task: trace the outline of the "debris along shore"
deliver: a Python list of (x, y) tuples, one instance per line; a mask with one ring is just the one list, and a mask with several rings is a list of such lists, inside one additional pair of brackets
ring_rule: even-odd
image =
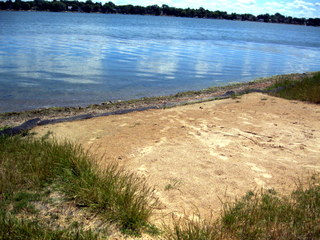
[[(38, 121), (33, 121), (37, 125), (43, 125), (76, 120), (86, 119), (94, 117), (105, 116), (117, 114), (122, 114), (135, 111), (141, 111), (149, 109), (163, 108), (204, 101), (227, 98), (236, 95), (252, 92), (267, 92), (267, 88), (278, 81), (287, 79), (292, 80), (300, 80), (314, 75), (316, 72), (311, 72), (307, 73), (301, 73), (281, 75), (258, 79), (253, 81), (243, 83), (239, 83), (218, 87), (211, 87), (197, 91), (193, 91), (181, 92), (174, 95), (136, 99), (127, 101), (107, 102), (90, 105), (86, 107), (57, 107), (24, 111), (20, 112), (14, 112), (0, 113), (0, 127), (11, 126), (18, 126), (18, 131), (22, 130), (20, 125), (31, 119), (40, 118)], [(13, 131), (16, 135), (17, 131)]]

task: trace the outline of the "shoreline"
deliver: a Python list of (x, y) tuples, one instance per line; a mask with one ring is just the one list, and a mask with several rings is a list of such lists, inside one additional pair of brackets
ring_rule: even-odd
[[(183, 16), (167, 14), (158, 14), (160, 15), (149, 13), (139, 14), (135, 13), (117, 12), (103, 12), (99, 11), (97, 12), (89, 11), (91, 12), (81, 11), (63, 10), (53, 11), (48, 9), (46, 10), (36, 10), (32, 9), (26, 10), (21, 9), (17, 10), (13, 9), (1, 9), (0, 11), (11, 12), (35, 12), (68, 13), (92, 14), (100, 14), (117, 15), (121, 15), (144, 16), (167, 17), (189, 18), (198, 19), (223, 20), (227, 21), (250, 22), (262, 23), (273, 24), (281, 24), (301, 26), (320, 27), (320, 26), (317, 22), (309, 23), (318, 19), (317, 17), (313, 17), (297, 18), (299, 20), (295, 22), (278, 21), (280, 20), (278, 18), (277, 21), (272, 21), (271, 17), (267, 22), (263, 19), (258, 19), (258, 16), (252, 15), (253, 18), (246, 18), (244, 14), (236, 14), (238, 18), (219, 17), (215, 17), (217, 18), (211, 17)], [(271, 16), (276, 16), (274, 15), (271, 14)], [(291, 16), (287, 16), (287, 18), (289, 17)]]
[(81, 120), (76, 117), (90, 114), (94, 117), (106, 115), (118, 114), (135, 111), (140, 111), (153, 108), (165, 108), (206, 101), (211, 101), (217, 99), (226, 98), (252, 91), (263, 91), (278, 81), (289, 79), (292, 80), (300, 80), (306, 77), (314, 76), (313, 75), (318, 72), (309, 72), (305, 73), (295, 73), (273, 76), (264, 78), (260, 78), (247, 82), (241, 83), (237, 83), (229, 85), (216, 87), (210, 87), (202, 90), (181, 92), (167, 96), (151, 97), (122, 101), (113, 102), (109, 101), (98, 104), (94, 104), (83, 107), (61, 107), (43, 108), (18, 112), (10, 112), (0, 113), (0, 127), (11, 126), (16, 126), (28, 120), (36, 118), (41, 118), (41, 120), (47, 120), (49, 121), (62, 118), (70, 118), (70, 120)]

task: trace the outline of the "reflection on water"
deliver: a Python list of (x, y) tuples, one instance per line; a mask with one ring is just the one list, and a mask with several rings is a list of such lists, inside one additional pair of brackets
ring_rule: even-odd
[(89, 14), (66, 13), (16, 12), (0, 12), (0, 112), (22, 110), (42, 107), (57, 106), (86, 105), (111, 100), (136, 98), (140, 97), (171, 94), (181, 91), (201, 89), (211, 86), (250, 80), (260, 77), (295, 72), (315, 71), (320, 69), (320, 29), (312, 27), (259, 23), (165, 17)]

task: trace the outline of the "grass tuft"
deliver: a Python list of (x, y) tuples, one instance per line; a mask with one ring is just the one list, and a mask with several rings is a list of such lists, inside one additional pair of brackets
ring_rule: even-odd
[(221, 217), (215, 221), (201, 221), (179, 220), (174, 222), (174, 226), (167, 236), (167, 239), (174, 240), (197, 240), (201, 239), (212, 240), (224, 240), (228, 239), (237, 240), (259, 240), (266, 239), (289, 240), (304, 239), (313, 240), (320, 239), (320, 176), (316, 175), (310, 178), (307, 188), (302, 184), (298, 185), (295, 191), (289, 196), (281, 196), (273, 190), (257, 192), (249, 192), (242, 198), (234, 202), (224, 204), (224, 208)]
[(150, 207), (150, 203), (152, 200), (153, 189), (149, 188), (144, 181), (139, 178), (135, 175), (127, 172), (122, 168), (115, 164), (111, 164), (104, 170), (98, 173), (94, 172), (91, 167), (84, 163), (77, 166), (77, 170), (73, 172), (67, 171), (67, 181), (64, 186), (66, 193), (75, 200), (78, 205), (83, 206), (87, 206), (94, 210), (103, 214), (110, 220), (120, 223), (122, 232), (133, 234), (136, 234), (147, 225), (147, 221), (152, 212), (152, 208)]
[(146, 183), (135, 175), (127, 172), (122, 168), (115, 164), (111, 164), (103, 170), (99, 170), (95, 163), (97, 161), (80, 147), (67, 142), (63, 143), (58, 143), (57, 141), (45, 139), (36, 139), (31, 136), (21, 137), (22, 136), (8, 137), (1, 136), (0, 141), (0, 202), (2, 207), (6, 201), (14, 203), (15, 209), (18, 211), (28, 208), (28, 202), (32, 201), (33, 194), (27, 193), (31, 191), (37, 191), (49, 185), (53, 185), (63, 192), (68, 198), (73, 199), (78, 206), (87, 207), (93, 211), (105, 216), (106, 220), (117, 223), (124, 232), (134, 234), (138, 234), (149, 225), (148, 220), (152, 212), (153, 189), (149, 188)]
[(269, 88), (270, 90), (275, 89), (277, 89), (272, 95), (292, 100), (297, 100), (306, 101), (319, 104), (320, 102), (320, 73), (316, 73), (311, 77), (307, 77), (301, 80), (288, 80), (288, 79), (277, 81), (274, 85)]
[(174, 219), (174, 223), (173, 228), (169, 230), (166, 239), (171, 240), (206, 240), (217, 239), (216, 236), (217, 236), (219, 232), (216, 225), (209, 221), (205, 220), (198, 219), (198, 218), (190, 220), (191, 219), (182, 218), (184, 219)]

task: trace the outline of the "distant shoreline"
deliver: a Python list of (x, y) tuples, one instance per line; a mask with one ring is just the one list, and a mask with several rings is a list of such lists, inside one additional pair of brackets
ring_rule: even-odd
[(251, 81), (243, 83), (238, 83), (217, 87), (210, 87), (202, 90), (181, 92), (173, 95), (156, 97), (148, 97), (137, 99), (122, 101), (117, 101), (113, 102), (109, 101), (98, 104), (93, 104), (86, 107), (59, 107), (43, 108), (18, 112), (10, 112), (0, 113), (0, 127), (9, 126), (16, 126), (30, 119), (36, 118), (40, 118), (43, 120), (49, 120), (61, 118), (76, 117), (85, 114), (92, 114), (96, 115), (116, 112), (137, 110), (141, 109), (169, 107), (187, 104), (190, 104), (203, 101), (209, 101), (213, 100), (217, 97), (231, 92), (236, 95), (242, 92), (256, 90), (254, 91), (264, 90), (278, 81), (287, 79), (292, 80), (300, 80), (306, 77), (314, 76), (313, 75), (318, 72), (310, 72), (306, 73), (298, 73), (270, 76), (272, 77), (261, 78)]
[(261, 21), (247, 20), (236, 19), (218, 18), (209, 18), (189, 17), (181, 16), (167, 15), (163, 15), (143, 14), (135, 14), (117, 13), (113, 13), (93, 12), (87, 12), (67, 11), (61, 11), (57, 12), (46, 10), (4, 10), (0, 9), (0, 12), (34, 12), (55, 13), (70, 13), (79, 14), (77, 13), (84, 14), (100, 14), (105, 15), (103, 14), (112, 15), (117, 15), (144, 16), (166, 17), (181, 18), (191, 18), (198, 19), (219, 20), (231, 21), (242, 22), (247, 22), (275, 24), (288, 25), (302, 26), (311, 27), (320, 27), (320, 18), (311, 18), (309, 19), (316, 20), (317, 20), (317, 24), (297, 23), (274, 22), (270, 21), (270, 22)]
[(84, 2), (71, 2), (63, 0), (61, 1), (49, 1), (37, 2), (33, 1), (13, 2), (0, 2), (0, 11), (28, 11), (51, 12), (68, 12), (91, 13), (114, 14), (141, 15), (164, 16), (168, 16), (192, 18), (215, 19), (220, 19), (238, 21), (249, 21), (254, 22), (275, 23), (295, 25), (320, 26), (320, 18), (302, 18), (287, 16), (285, 16), (279, 13), (271, 14), (266, 13), (257, 15), (249, 14), (228, 13), (220, 10), (212, 11), (202, 8), (197, 9), (185, 8), (187, 9), (172, 7), (165, 4), (161, 6), (155, 5), (145, 6), (147, 7), (128, 4), (126, 5), (116, 5), (111, 2), (107, 2), (104, 4), (97, 2), (88, 1)]
[[(163, 15), (143, 14), (135, 14), (117, 13), (113, 13), (93, 12), (87, 12), (67, 11), (60, 11), (59, 13), (73, 13), (78, 14), (76, 13), (85, 14), (99, 14), (118, 15), (129, 15), (136, 16), (134, 15), (143, 16), (147, 16), (166, 17), (176, 17), (187, 18), (202, 19), (221, 20), (247, 22), (265, 23), (280, 24), (292, 25), (301, 26), (316, 27), (320, 27), (320, 19), (318, 18), (309, 18), (311, 19), (315, 19), (319, 21), (319, 23), (314, 25), (303, 23), (295, 23), (275, 22), (271, 22), (273, 21), (267, 22), (263, 21), (245, 20), (237, 19), (217, 18), (209, 18), (189, 17), (181, 16), (167, 15)], [(56, 13), (58, 12), (46, 10), (1, 10), (0, 8), (0, 12), (37, 12)]]

